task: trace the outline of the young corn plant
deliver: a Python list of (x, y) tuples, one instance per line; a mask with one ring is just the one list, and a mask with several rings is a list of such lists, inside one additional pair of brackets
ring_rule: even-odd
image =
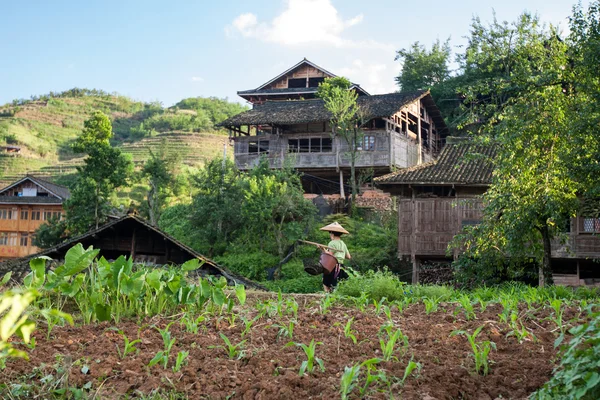
[(291, 321), (290, 319), (287, 325), (282, 325), (274, 324), (273, 327), (280, 328), (278, 332), (277, 337), (286, 337), (289, 339), (293, 339), (293, 336), (294, 328), (297, 322), (296, 321), (292, 319)]
[(160, 363), (166, 370), (171, 350), (176, 340), (176, 339), (171, 337), (170, 326), (175, 322), (170, 322), (164, 329), (156, 328), (159, 332), (163, 340), (164, 349), (158, 352), (153, 359), (149, 362), (148, 366), (151, 367), (155, 365)]
[(556, 325), (559, 330), (560, 330), (561, 334), (564, 334), (566, 330), (566, 324), (563, 323), (563, 317), (564, 311), (563, 304), (562, 300), (558, 299), (554, 299), (550, 301), (551, 308), (552, 307), (554, 312), (551, 318)]
[(347, 400), (349, 395), (355, 387), (360, 373), (361, 366), (360, 364), (356, 364), (351, 367), (345, 367), (344, 373), (341, 378), (340, 387), (341, 400)]
[(383, 361), (389, 361), (393, 359), (398, 360), (394, 355), (396, 349), (396, 345), (399, 340), (401, 340), (403, 345), (403, 349), (406, 350), (409, 345), (408, 340), (408, 336), (402, 333), (401, 329), (397, 329), (394, 333), (390, 335), (387, 341), (380, 339), (380, 345), (383, 357)]
[(488, 357), (492, 348), (496, 349), (495, 343), (490, 341), (476, 342), (476, 338), (482, 330), (484, 326), (481, 326), (475, 330), (473, 334), (469, 335), (468, 332), (460, 330), (452, 332), (451, 336), (458, 335), (462, 335), (466, 336), (471, 346), (475, 362), (475, 370), (477, 374), (481, 374), (485, 376), (489, 373), (489, 361)]
[(286, 313), (292, 315), (294, 319), (297, 319), (299, 306), (297, 302), (293, 297), (290, 297), (286, 299)]
[(232, 344), (228, 337), (222, 333), (219, 334), (227, 347), (227, 352), (230, 359), (240, 359), (244, 357), (245, 353), (243, 349), (246, 342), (246, 340), (243, 340), (236, 345)]
[(476, 315), (475, 313), (473, 304), (469, 296), (465, 294), (464, 294), (458, 298), (458, 302), (459, 302), (464, 312), (466, 320), (469, 321), (469, 320), (476, 319)]
[(323, 315), (327, 314), (330, 310), (330, 309), (334, 302), (334, 298), (330, 294), (326, 294), (326, 296), (321, 300), (320, 305), (320, 311), (322, 315)]
[(303, 350), (308, 360), (303, 361), (300, 367), (299, 372), (299, 376), (304, 376), (305, 372), (312, 373), (315, 367), (315, 361), (320, 368), (321, 372), (325, 371), (323, 360), (319, 358), (315, 355), (317, 345), (322, 345), (322, 342), (315, 342), (313, 338), (308, 346), (302, 343), (288, 342), (285, 347), (294, 346), (301, 347)]
[(244, 329), (241, 333), (241, 337), (245, 337), (250, 331), (251, 330), (254, 323), (259, 317), (257, 317), (254, 319), (248, 319), (243, 316), (240, 317), (244, 325)]
[(347, 321), (347, 322), (344, 328), (344, 333), (346, 338), (350, 338), (355, 345), (357, 344), (357, 339), (355, 335), (356, 331), (352, 330), (351, 326), (354, 320), (354, 316)]
[(436, 312), (438, 308), (439, 300), (438, 298), (423, 298), (423, 301), (425, 308), (426, 315), (428, 315), (432, 313), (432, 312)]
[(123, 338), (124, 342), (123, 351), (121, 351), (118, 345), (119, 344), (115, 344), (118, 354), (121, 359), (125, 359), (127, 355), (135, 352), (136, 354), (138, 351), (137, 347), (136, 349), (136, 344), (141, 342), (140, 338), (132, 341), (130, 341), (123, 331), (119, 330), (118, 332)]
[(187, 351), (179, 351), (176, 358), (175, 364), (172, 368), (173, 372), (179, 372), (184, 365), (185, 365), (187, 357), (189, 356), (189, 352)]
[(194, 318), (189, 314), (186, 313), (181, 320), (181, 325), (185, 327), (188, 333), (198, 334), (201, 323), (207, 320), (206, 315), (201, 315), (196, 318)]
[(406, 380), (416, 368), (418, 374), (420, 372), (422, 368), (422, 364), (420, 363), (415, 362), (411, 359), (407, 365), (405, 369), (404, 375), (400, 381), (401, 386), (404, 386), (404, 384)]
[(390, 383), (384, 370), (377, 370), (377, 366), (382, 360), (378, 358), (373, 358), (365, 361), (361, 363), (361, 367), (366, 367), (366, 374), (365, 383), (359, 390), (360, 399), (367, 397), (369, 390), (371, 386), (378, 382), (383, 382), (389, 385)]
[(382, 309), (383, 306), (387, 299), (385, 298), (387, 297), (382, 297), (380, 300), (380, 301), (373, 300), (373, 304), (375, 308), (376, 315), (378, 315), (381, 313)]
[(519, 320), (517, 312), (513, 311), (510, 318), (510, 323), (511, 331), (506, 334), (506, 337), (513, 336), (520, 342), (518, 343), (523, 343), (529, 336), (534, 341), (536, 341), (536, 337), (530, 332), (526, 328), (523, 324), (521, 320)]

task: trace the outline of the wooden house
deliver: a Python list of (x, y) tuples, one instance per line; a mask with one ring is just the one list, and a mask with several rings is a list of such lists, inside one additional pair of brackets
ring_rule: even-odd
[(52, 218), (61, 219), (63, 215), (63, 202), (70, 197), (69, 191), (66, 187), (55, 184), (29, 175), (0, 190), (0, 259), (20, 257), (35, 253), (40, 250), (31, 243), (33, 234), (38, 227)]
[[(398, 248), (399, 258), (411, 259), (413, 267), (412, 282), (419, 283), (419, 270), (422, 263), (429, 261), (451, 261), (454, 257), (448, 257), (447, 250), (449, 242), (465, 226), (479, 223), (483, 218), (481, 196), (492, 182), (493, 165), (491, 161), (495, 156), (496, 148), (492, 146), (475, 145), (467, 139), (449, 137), (438, 159), (427, 163), (395, 172), (375, 179), (377, 186), (397, 197), (399, 225)], [(600, 219), (582, 216), (572, 219), (567, 232), (568, 239), (566, 245), (556, 240), (552, 243), (552, 263), (555, 283), (574, 286), (585, 284), (600, 284), (600, 269), (592, 260), (600, 258)]]
[(198, 273), (204, 275), (224, 276), (230, 284), (239, 283), (251, 288), (264, 289), (262, 286), (248, 279), (233, 273), (212, 261), (143, 220), (133, 215), (126, 216), (113, 220), (102, 226), (53, 247), (29, 256), (6, 261), (0, 264), (0, 277), (9, 271), (13, 271), (13, 275), (17, 280), (29, 272), (29, 261), (34, 257), (46, 256), (56, 260), (63, 260), (67, 251), (79, 242), (86, 248), (90, 246), (101, 251), (99, 255), (109, 260), (113, 260), (121, 256), (132, 257), (134, 262), (160, 266), (167, 264), (179, 265), (191, 259), (198, 258), (204, 262)]
[[(227, 128), (234, 145), (234, 160), (239, 170), (248, 170), (257, 165), (262, 156), (269, 160), (271, 168), (280, 168), (287, 164), (304, 173), (305, 189), (312, 193), (325, 193), (322, 189), (328, 187), (325, 183), (340, 182), (339, 189), (343, 192), (341, 183), (349, 176), (350, 166), (349, 146), (340, 136), (332, 138), (330, 123), (331, 116), (321, 99), (314, 98), (299, 100), (294, 87), (289, 87), (297, 71), (303, 71), (308, 67), (310, 74), (303, 78), (313, 98), (316, 91), (316, 86), (311, 87), (311, 74), (334, 76), (305, 60), (258, 89), (270, 92), (277, 89), (277, 102), (270, 94), (253, 97), (244, 91), (239, 94), (255, 103), (252, 109), (223, 121), (220, 125)], [(364, 136), (357, 145), (359, 152), (355, 165), (359, 175), (362, 170), (372, 171), (376, 177), (385, 174), (397, 168), (404, 168), (433, 160), (443, 145), (447, 129), (439, 110), (428, 91), (409, 92), (372, 95), (360, 92), (357, 101), (366, 121), (363, 126)], [(264, 89), (260, 88), (288, 84), (287, 88), (275, 89)], [(359, 86), (355, 85), (351, 90), (358, 90)], [(315, 185), (320, 185), (318, 191)]]

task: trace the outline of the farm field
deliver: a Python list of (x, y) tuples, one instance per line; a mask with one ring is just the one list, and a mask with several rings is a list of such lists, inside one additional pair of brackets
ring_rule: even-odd
[[(362, 284), (364, 291), (356, 297), (343, 285), (332, 295), (286, 295), (245, 290), (243, 286), (226, 287), (225, 278), (202, 278), (195, 274), (200, 266), (196, 259), (176, 269), (136, 266), (123, 257), (111, 263), (103, 259), (93, 261), (97, 251), (77, 246), (66, 255), (66, 264), (46, 273), (43, 260), (33, 261), (31, 273), (24, 278), (22, 289), (38, 293), (26, 312), (38, 325), (28, 344), (14, 335), (10, 341), (16, 350), (24, 351), (30, 358), (0, 358), (0, 397), (5, 398), (200, 398), (209, 399), (236, 398), (287, 399), (291, 398), (466, 399), (526, 398), (550, 380), (558, 363), (555, 341), (563, 335), (568, 342), (570, 328), (592, 319), (597, 307), (597, 292), (586, 289), (574, 291), (563, 287), (540, 289), (519, 285), (463, 291), (439, 286), (412, 286), (390, 281), (385, 289), (391, 300), (376, 295), (382, 286)], [(18, 289), (3, 294), (18, 295)]]

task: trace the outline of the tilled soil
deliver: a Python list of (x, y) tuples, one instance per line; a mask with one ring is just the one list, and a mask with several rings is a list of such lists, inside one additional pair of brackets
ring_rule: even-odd
[[(316, 356), (323, 360), (326, 372), (321, 372), (317, 367), (313, 373), (299, 376), (300, 365), (306, 358), (300, 346), (285, 346), (291, 339), (278, 336), (279, 328), (272, 325), (288, 323), (290, 316), (263, 317), (254, 323), (250, 332), (242, 338), (244, 323), (238, 318), (232, 323), (226, 318), (211, 317), (202, 325), (198, 334), (189, 333), (176, 321), (171, 327), (172, 336), (176, 338), (167, 369), (159, 365), (147, 366), (156, 353), (163, 350), (163, 339), (155, 327), (163, 328), (174, 319), (156, 318), (141, 322), (125, 321), (116, 325), (130, 340), (141, 339), (137, 346), (139, 351), (120, 359), (116, 346), (123, 348), (123, 337), (108, 323), (71, 327), (55, 327), (47, 341), (45, 329), (36, 330), (37, 346), (29, 351), (30, 360), (10, 360), (0, 375), (0, 382), (24, 382), (43, 386), (42, 378), (65, 367), (68, 372), (63, 378), (71, 386), (83, 387), (91, 382), (90, 393), (97, 393), (100, 398), (118, 398), (126, 394), (133, 396), (150, 393), (157, 390), (178, 392), (194, 399), (304, 399), (339, 398), (340, 380), (345, 367), (382, 355), (380, 347), (380, 328), (388, 321), (383, 312), (377, 316), (373, 306), (363, 312), (351, 307), (335, 306), (323, 316), (317, 306), (301, 306), (293, 333), (293, 342), (309, 344), (312, 339), (323, 343), (316, 346)], [(423, 304), (409, 306), (402, 314), (394, 308), (391, 320), (408, 336), (409, 348), (404, 352), (399, 345), (395, 355), (398, 359), (380, 363), (378, 368), (385, 372), (389, 384), (381, 382), (367, 391), (366, 398), (392, 398), (413, 399), (524, 399), (548, 380), (554, 367), (556, 352), (553, 345), (558, 333), (547, 309), (527, 314), (525, 310), (521, 311), (523, 323), (536, 337), (519, 343), (514, 336), (505, 336), (510, 330), (507, 325), (499, 322), (498, 314), (502, 312), (501, 305), (491, 305), (474, 320), (466, 321), (462, 312), (455, 312), (455, 304), (441, 304), (439, 311), (426, 315)], [(475, 373), (471, 347), (464, 335), (451, 335), (456, 329), (471, 332), (483, 325), (483, 329), (476, 341), (491, 340), (498, 348), (490, 353), (490, 372), (486, 377)], [(234, 345), (245, 339), (244, 356), (240, 359), (230, 359), (219, 333), (224, 333)], [(410, 359), (423, 365), (420, 372), (414, 371), (402, 386), (400, 380)], [(187, 363), (178, 373), (172, 370), (177, 351), (189, 351)], [(353, 316), (352, 329), (358, 341), (356, 345), (344, 333), (344, 325)], [(358, 389), (365, 384), (365, 371), (363, 367), (358, 383), (349, 398), (360, 398)], [(574, 309), (566, 309), (564, 321), (574, 320), (578, 315)], [(252, 316), (257, 313), (253, 309), (245, 315)], [(83, 365), (90, 370), (83, 374)]]

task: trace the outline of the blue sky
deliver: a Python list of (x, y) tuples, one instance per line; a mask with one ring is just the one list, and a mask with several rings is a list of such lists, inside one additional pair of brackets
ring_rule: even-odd
[(77, 87), (97, 88), (145, 101), (159, 101), (168, 107), (184, 97), (217, 96), (239, 101), (235, 91), (255, 88), (305, 57), (338, 75), (343, 75), (360, 84), (371, 93), (395, 91), (394, 79), (401, 66), (394, 61), (395, 51), (418, 41), (428, 46), (435, 40), (450, 37), (453, 47), (464, 43), (472, 17), (477, 14), (484, 21), (491, 21), (493, 9), (499, 19), (512, 21), (524, 10), (537, 13), (545, 23), (559, 24), (565, 30), (574, 0), (453, 0), (406, 1), (390, 0), (283, 0), (223, 1), (87, 0), (33, 0), (25, 2), (4, 0), (0, 10), (0, 105), (17, 98)]

